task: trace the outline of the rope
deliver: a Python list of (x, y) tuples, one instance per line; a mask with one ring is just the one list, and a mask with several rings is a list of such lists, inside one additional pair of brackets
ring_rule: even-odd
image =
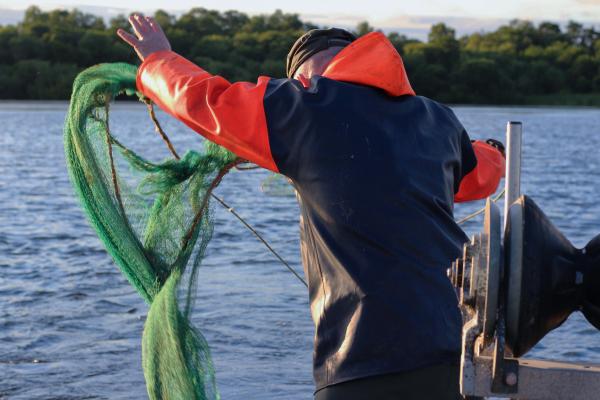
[[(201, 220), (204, 215), (204, 211), (208, 205), (208, 197), (206, 196), (201, 206), (195, 216), (191, 226), (184, 237), (182, 244), (182, 248), (184, 249), (188, 246), (189, 242), (193, 236), (197, 226)], [(222, 179), (230, 170), (232, 168), (240, 162), (239, 157), (221, 169), (217, 175), (213, 180), (206, 192), (212, 195), (212, 191), (218, 186)]]
[(233, 215), (248, 229), (267, 247), (272, 254), (276, 256), (281, 263), (300, 281), (308, 288), (306, 281), (281, 257), (270, 245), (254, 228), (250, 225), (230, 206), (217, 196), (212, 193), (211, 192), (211, 196), (216, 200)]
[(111, 176), (116, 198), (122, 215), (128, 225), (130, 224), (127, 218), (127, 214), (125, 213), (124, 204), (120, 192), (120, 188), (118, 182), (112, 148), (112, 144), (111, 135), (109, 127), (109, 104), (107, 100), (104, 107), (105, 113), (105, 119), (102, 121), (105, 127), (106, 136), (106, 142), (108, 151), (109, 159), (111, 170)]
[[(485, 211), (485, 206), (477, 211), (457, 221), (457, 224), (460, 225), (477, 216), (481, 214)], [(503, 189), (498, 195), (493, 198), (492, 199), (493, 202), (497, 202), (499, 199), (503, 197), (505, 193), (505, 189)]]
[(146, 105), (150, 116), (155, 126), (155, 130), (161, 137), (174, 157), (175, 159), (179, 160), (180, 158), (174, 147), (166, 134), (162, 128), (159, 122), (156, 117), (154, 110), (153, 105), (150, 100), (143, 100)]

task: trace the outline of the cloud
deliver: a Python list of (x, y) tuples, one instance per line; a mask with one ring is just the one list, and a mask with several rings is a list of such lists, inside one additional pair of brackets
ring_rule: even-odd
[(304, 21), (310, 22), (320, 26), (327, 26), (350, 27), (355, 27), (359, 23), (365, 20), (365, 18), (357, 15), (347, 14), (321, 14), (301, 13), (300, 18)]
[(19, 10), (0, 8), (0, 25), (13, 25), (19, 22), (23, 19), (24, 14), (24, 10)]
[(391, 17), (377, 22), (377, 26), (380, 26), (389, 29), (407, 30), (417, 32), (428, 32), (431, 26), (434, 24), (442, 22), (456, 30), (458, 36), (480, 31), (492, 31), (509, 21), (508, 19), (496, 18), (455, 17), (451, 16), (405, 16), (399, 16)]
[(354, 29), (358, 23), (367, 20), (373, 26), (387, 33), (392, 32), (398, 32), (407, 36), (425, 41), (431, 26), (436, 23), (443, 22), (455, 29), (458, 36), (480, 31), (492, 31), (498, 28), (500, 25), (508, 23), (508, 19), (477, 18), (463, 17), (402, 15), (393, 16), (382, 19), (368, 19), (363, 16), (339, 13), (323, 15), (319, 14), (300, 14), (303, 20), (311, 22), (320, 26), (335, 26), (348, 29)]
[[(127, 15), (131, 10), (124, 8), (119, 8), (95, 6), (78, 5), (76, 6), (50, 6), (46, 5), (39, 8), (45, 11), (57, 9), (66, 9), (68, 10), (76, 8), (83, 12), (93, 14), (101, 17), (107, 21), (112, 18), (120, 14), (124, 14)], [(25, 13), (25, 9), (16, 9), (0, 8), (0, 25), (13, 25), (22, 21)]]

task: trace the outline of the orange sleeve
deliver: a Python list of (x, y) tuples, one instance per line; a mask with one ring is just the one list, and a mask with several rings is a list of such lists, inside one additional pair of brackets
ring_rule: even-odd
[(263, 99), (270, 78), (260, 77), (257, 84), (245, 82), (231, 83), (222, 77), (211, 74), (172, 51), (159, 51), (152, 54), (144, 60), (138, 71), (137, 78), (137, 89), (162, 109), (208, 139), (226, 148), (242, 158), (275, 172), (279, 172), (270, 151)]
[(472, 145), (477, 161), (477, 166), (462, 178), (458, 191), (455, 195), (454, 202), (463, 202), (476, 200), (486, 198), (495, 192), (501, 179), (504, 175), (505, 171), (505, 160), (501, 153), (494, 147), (482, 141), (473, 141)]

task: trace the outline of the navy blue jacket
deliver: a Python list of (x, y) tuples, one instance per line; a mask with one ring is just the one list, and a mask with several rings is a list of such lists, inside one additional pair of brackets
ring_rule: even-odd
[[(476, 160), (468, 138), (460, 124), (449, 109), (426, 98), (413, 96), (390, 97), (379, 89), (315, 77), (307, 91), (297, 87), (297, 83), (288, 80), (272, 81), (265, 97), (272, 153), (281, 172), (293, 180), (301, 206), (301, 253), (309, 285), (311, 310), (316, 329), (314, 360), (314, 372), (317, 388), (356, 378), (412, 369), (427, 365), (456, 361), (460, 350), (461, 321), (456, 296), (445, 272), (452, 260), (458, 257), (466, 237), (453, 219), (453, 198), (463, 175), (474, 168)], [(305, 115), (310, 115), (310, 123), (302, 123)]]

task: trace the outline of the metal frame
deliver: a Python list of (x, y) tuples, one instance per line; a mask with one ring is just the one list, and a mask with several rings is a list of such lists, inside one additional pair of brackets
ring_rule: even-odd
[(511, 394), (501, 393), (492, 390), (493, 380), (493, 357), (487, 356), (477, 356), (472, 365), (473, 374), (469, 377), (470, 381), (468, 394), (461, 390), (462, 393), (472, 397), (485, 398), (489, 397), (534, 400), (591, 400), (600, 398), (600, 366), (584, 365), (572, 363), (522, 359), (513, 359), (518, 365), (518, 373), (513, 375), (510, 371), (507, 375), (509, 383), (513, 383), (517, 390)]
[(506, 227), (510, 207), (520, 196), (521, 169), (522, 147), (522, 122), (511, 121), (507, 123), (506, 140), (506, 161), (505, 184), (504, 222), (504, 227)]
[[(511, 245), (508, 253), (506, 262), (507, 266), (511, 271), (509, 279), (507, 283), (506, 316), (509, 321), (519, 321), (520, 315), (520, 300), (523, 271), (523, 250), (521, 245)], [(517, 201), (509, 207), (508, 220), (511, 226), (509, 239), (511, 244), (519, 244), (523, 242), (523, 212), (523, 203)], [(508, 333), (511, 339), (518, 337), (518, 323), (510, 324)]]

